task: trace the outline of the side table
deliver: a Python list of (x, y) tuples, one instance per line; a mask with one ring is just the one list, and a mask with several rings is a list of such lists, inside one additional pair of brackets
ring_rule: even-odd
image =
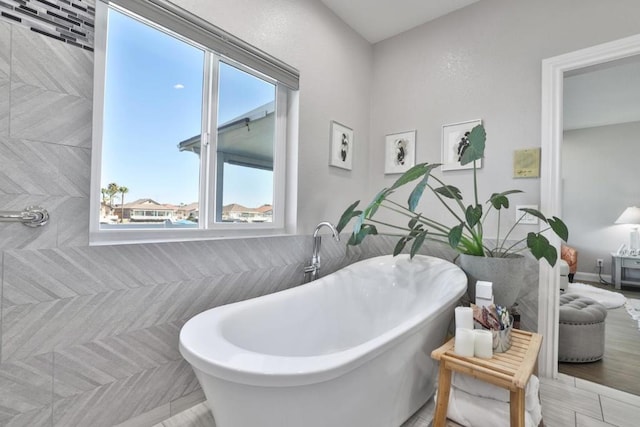
[(616, 253), (611, 253), (612, 261), (612, 280), (617, 290), (621, 289), (621, 285), (624, 279), (625, 284), (632, 284), (636, 285), (640, 284), (640, 281), (631, 281), (627, 279), (626, 274), (628, 269), (640, 269), (640, 256), (620, 255)]
[(542, 341), (542, 335), (515, 329), (512, 332), (512, 344), (509, 350), (503, 353), (495, 353), (491, 359), (486, 359), (460, 356), (454, 353), (454, 338), (432, 352), (431, 357), (440, 362), (439, 373), (438, 396), (433, 427), (445, 427), (451, 384), (451, 376), (453, 371), (471, 376), (486, 382), (510, 390), (510, 426), (515, 427), (525, 427), (525, 388), (531, 375), (535, 372), (537, 359)]

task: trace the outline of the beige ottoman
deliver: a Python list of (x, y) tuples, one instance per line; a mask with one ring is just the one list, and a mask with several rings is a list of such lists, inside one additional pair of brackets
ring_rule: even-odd
[(562, 362), (585, 363), (599, 360), (603, 357), (604, 349), (605, 319), (607, 315), (607, 311), (605, 307), (592, 299), (574, 294), (564, 294), (560, 296), (559, 319), (559, 337), (558, 360)]

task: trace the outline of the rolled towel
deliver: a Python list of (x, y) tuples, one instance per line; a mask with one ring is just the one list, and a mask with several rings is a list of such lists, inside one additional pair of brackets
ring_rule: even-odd
[[(510, 423), (510, 408), (509, 403), (505, 401), (471, 394), (452, 386), (450, 392), (450, 396), (447, 415), (448, 418), (466, 427), (509, 427)], [(525, 398), (525, 427), (537, 427), (542, 419), (542, 415), (541, 406), (538, 397), (539, 380), (533, 375), (527, 386), (526, 395), (536, 397), (531, 399)], [(485, 383), (481, 383), (485, 387), (490, 384)], [(508, 394), (508, 390), (502, 389), (504, 391)]]
[[(450, 419), (465, 427), (510, 427), (510, 411), (509, 404), (491, 399), (474, 396), (458, 389), (452, 388), (451, 390), (447, 416)], [(531, 410), (527, 409), (525, 412), (525, 427), (537, 427), (542, 419), (541, 408), (537, 410)]]
[[(510, 400), (510, 393), (507, 389), (493, 385), (477, 379), (468, 375), (460, 374), (454, 372), (452, 375), (452, 386), (475, 396), (483, 397), (509, 403)], [(534, 375), (532, 375), (525, 389), (525, 405), (527, 408), (532, 407), (537, 403), (539, 406), (539, 399), (538, 395), (539, 387), (539, 379)]]

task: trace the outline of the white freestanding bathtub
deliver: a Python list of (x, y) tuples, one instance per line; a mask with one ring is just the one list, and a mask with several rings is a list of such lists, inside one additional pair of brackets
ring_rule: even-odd
[(384, 256), (361, 261), (311, 283), (262, 297), (218, 307), (195, 316), (184, 325), (180, 334), (180, 352), (194, 368), (218, 427), (394, 427), (400, 425), (431, 397), (435, 389), (437, 370), (430, 356), (431, 351), (443, 343), (456, 303), (466, 290), (467, 277), (456, 265), (430, 256), (401, 257)]

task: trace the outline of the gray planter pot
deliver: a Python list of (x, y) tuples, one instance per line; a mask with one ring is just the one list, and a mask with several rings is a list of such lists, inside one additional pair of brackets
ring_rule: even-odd
[(509, 258), (498, 258), (473, 256), (461, 254), (458, 259), (457, 263), (463, 271), (467, 274), (468, 280), (468, 293), (472, 303), (475, 301), (475, 285), (478, 280), (492, 282), (493, 291), (495, 304), (502, 306), (511, 307), (517, 299), (524, 284), (524, 266), (525, 258), (519, 254)]

